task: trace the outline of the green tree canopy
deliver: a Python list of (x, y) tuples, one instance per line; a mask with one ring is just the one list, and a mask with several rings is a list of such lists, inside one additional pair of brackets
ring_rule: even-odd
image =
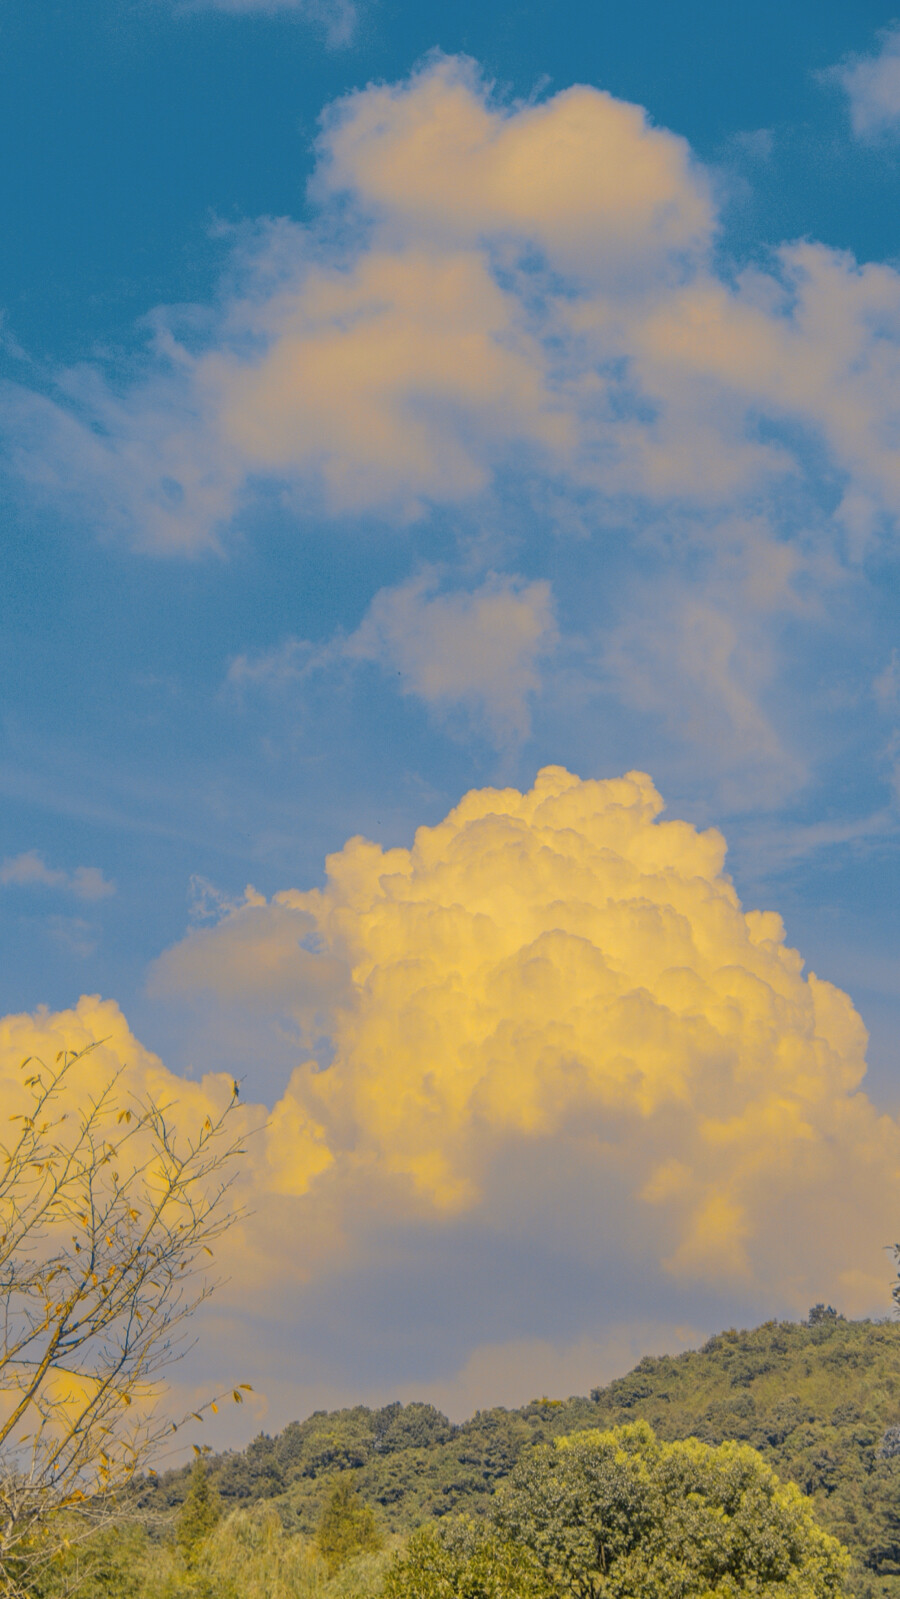
[(764, 1593), (771, 1599), (830, 1599), (842, 1592), (849, 1559), (840, 1544), (816, 1524), (808, 1501), (793, 1484), (782, 1484), (753, 1448), (729, 1441), (714, 1448), (693, 1438), (668, 1444), (658, 1440), (647, 1423), (641, 1421), (604, 1432), (586, 1430), (532, 1451), (519, 1462), (492, 1509), (492, 1522), (500, 1535), (532, 1553), (554, 1591), (581, 1599), (699, 1599)]
[(413, 1534), (403, 1555), (394, 1561), (385, 1578), (384, 1599), (553, 1599), (553, 1591), (532, 1552), (509, 1540), (483, 1521), (477, 1522), (465, 1517), (449, 1518), (438, 1527), (430, 1523)]

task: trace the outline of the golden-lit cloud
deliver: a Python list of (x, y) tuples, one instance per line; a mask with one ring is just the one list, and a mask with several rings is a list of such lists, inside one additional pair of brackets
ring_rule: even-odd
[(32, 1013), (10, 1014), (0, 1019), (0, 1098), (3, 1108), (19, 1104), (26, 1097), (21, 1070), (22, 1061), (30, 1055), (51, 1064), (61, 1051), (76, 1052), (89, 1049), (73, 1081), (85, 1101), (97, 1095), (120, 1072), (123, 1104), (129, 1095), (149, 1095), (160, 1102), (175, 1106), (177, 1125), (196, 1133), (211, 1108), (222, 1108), (230, 1097), (232, 1078), (212, 1075), (196, 1083), (170, 1072), (160, 1059), (134, 1037), (117, 1003), (94, 996), (83, 996), (74, 1007), (54, 1013), (43, 1007)]
[[(350, 979), (332, 1014), (333, 1061), (328, 1070), (298, 1066), (278, 1116), (307, 1117), (316, 1134), (297, 1149), (330, 1151), (329, 1182), (366, 1188), (375, 1204), (446, 1218), (484, 1213), (503, 1228), (548, 1225), (541, 1187), (553, 1165), (556, 1204), (571, 1226), (580, 1206), (591, 1216), (589, 1255), (611, 1243), (608, 1190), (630, 1214), (616, 1221), (676, 1277), (767, 1288), (792, 1301), (819, 1288), (855, 1305), (872, 1303), (883, 1275), (880, 1257), (896, 1202), (900, 1131), (859, 1090), (865, 1071), (866, 1031), (848, 996), (804, 970), (775, 912), (743, 911), (725, 869), (721, 834), (659, 819), (663, 803), (646, 775), (585, 783), (559, 768), (547, 768), (531, 791), (473, 790), (438, 826), (420, 829), (412, 849), (384, 849), (359, 837), (330, 859), (324, 890), (282, 892), (268, 908), (245, 906), (167, 953), (158, 969), (166, 982), (208, 982), (221, 959), (222, 992), (232, 969), (276, 1009), (314, 986), (317, 961), (326, 987), (342, 966)], [(294, 915), (298, 945), (315, 928), (315, 949), (304, 954), (304, 979), (259, 936), (267, 917), (280, 952)]]
[[(663, 802), (646, 774), (589, 782), (550, 766), (524, 794), (513, 788), (472, 790), (438, 825), (420, 828), (410, 849), (354, 838), (328, 860), (324, 888), (248, 897), (163, 954), (150, 978), (157, 997), (212, 996), (223, 1020), (250, 1015), (256, 1035), (245, 1083), (248, 1137), (241, 1191), (251, 1210), (222, 1253), (228, 1279), (216, 1313), (244, 1325), (258, 1313), (277, 1341), (318, 1314), (354, 1349), (353, 1325), (396, 1346), (398, 1305), (451, 1284), (459, 1327), (430, 1368), (434, 1395), (482, 1398), (507, 1349), (523, 1384), (578, 1371), (660, 1326), (706, 1325), (723, 1294), (751, 1315), (801, 1311), (825, 1297), (852, 1313), (887, 1307), (885, 1246), (894, 1235), (900, 1198), (900, 1127), (864, 1094), (866, 1031), (848, 995), (805, 970), (774, 911), (744, 910), (725, 871), (722, 835), (661, 816)], [(114, 1003), (85, 998), (71, 1011), (6, 1017), (0, 1025), (0, 1097), (13, 1104), (21, 1057), (102, 1040), (88, 1067), (97, 1085), (125, 1062), (125, 1085), (169, 1100), (180, 1123), (192, 1126), (230, 1093), (231, 1077), (180, 1078), (136, 1040)], [(593, 1300), (574, 1301), (555, 1332), (533, 1301), (563, 1268), (585, 1284), (641, 1279), (641, 1299), (610, 1286), (601, 1330)], [(255, 1103), (254, 1074), (265, 1060), (268, 1022), (287, 1016), (296, 1024), (297, 1060), (268, 1112)], [(331, 1353), (333, 1330), (319, 1346), (319, 1395), (350, 1392)], [(329, 1063), (309, 1058), (302, 1041), (326, 1025), (332, 1038)], [(251, 1381), (276, 1358), (247, 1332)], [(478, 1315), (466, 1316), (468, 1272), (475, 1271)], [(308, 1363), (297, 1393), (312, 1393)]]

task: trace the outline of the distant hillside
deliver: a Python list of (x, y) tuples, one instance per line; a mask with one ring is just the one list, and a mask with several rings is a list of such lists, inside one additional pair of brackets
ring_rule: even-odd
[[(848, 1321), (818, 1306), (805, 1324), (769, 1322), (751, 1331), (727, 1331), (700, 1348), (674, 1357), (644, 1358), (631, 1373), (584, 1398), (535, 1401), (519, 1410), (489, 1409), (456, 1426), (430, 1405), (419, 1403), (316, 1413), (305, 1421), (292, 1423), (274, 1438), (261, 1434), (245, 1451), (210, 1457), (209, 1469), (226, 1503), (271, 1499), (289, 1528), (312, 1532), (335, 1472), (353, 1470), (358, 1491), (375, 1507), (386, 1530), (406, 1531), (426, 1518), (463, 1510), (476, 1515), (524, 1449), (563, 1433), (645, 1417), (664, 1440), (694, 1435), (713, 1444), (734, 1437), (758, 1448), (782, 1477), (794, 1479), (815, 1502), (820, 1520), (852, 1549), (855, 1559), (854, 1593), (900, 1599), (900, 1324)], [(187, 1469), (167, 1474), (143, 1498), (149, 1508), (175, 1507), (186, 1492)]]

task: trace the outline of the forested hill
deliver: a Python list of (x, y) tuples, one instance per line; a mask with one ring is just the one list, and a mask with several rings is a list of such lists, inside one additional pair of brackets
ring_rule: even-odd
[[(525, 1448), (560, 1434), (645, 1417), (664, 1440), (693, 1435), (713, 1444), (734, 1437), (757, 1447), (782, 1477), (793, 1479), (814, 1499), (820, 1520), (852, 1549), (858, 1563), (854, 1589), (900, 1596), (900, 1326), (892, 1322), (848, 1321), (818, 1306), (804, 1324), (768, 1322), (755, 1330), (722, 1332), (696, 1351), (642, 1360), (632, 1372), (583, 1398), (537, 1400), (519, 1410), (487, 1409), (456, 1426), (430, 1405), (420, 1403), (319, 1412), (272, 1437), (261, 1435), (243, 1451), (209, 1457), (209, 1469), (227, 1505), (264, 1498), (274, 1501), (287, 1528), (312, 1532), (337, 1471), (353, 1470), (356, 1489), (374, 1507), (385, 1530), (405, 1530), (428, 1517), (464, 1510), (476, 1514)], [(168, 1473), (146, 1497), (159, 1508), (179, 1504), (186, 1490), (187, 1471)]]

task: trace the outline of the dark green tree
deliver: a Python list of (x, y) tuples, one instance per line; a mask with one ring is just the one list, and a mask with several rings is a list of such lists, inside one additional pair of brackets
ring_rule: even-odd
[(176, 1541), (186, 1561), (190, 1563), (199, 1547), (212, 1531), (222, 1517), (222, 1505), (218, 1492), (210, 1481), (205, 1462), (201, 1455), (194, 1461), (188, 1493), (179, 1510), (176, 1521)]
[(363, 1501), (356, 1490), (350, 1473), (339, 1475), (332, 1487), (316, 1528), (316, 1543), (330, 1576), (356, 1555), (381, 1548), (381, 1541), (372, 1507)]

